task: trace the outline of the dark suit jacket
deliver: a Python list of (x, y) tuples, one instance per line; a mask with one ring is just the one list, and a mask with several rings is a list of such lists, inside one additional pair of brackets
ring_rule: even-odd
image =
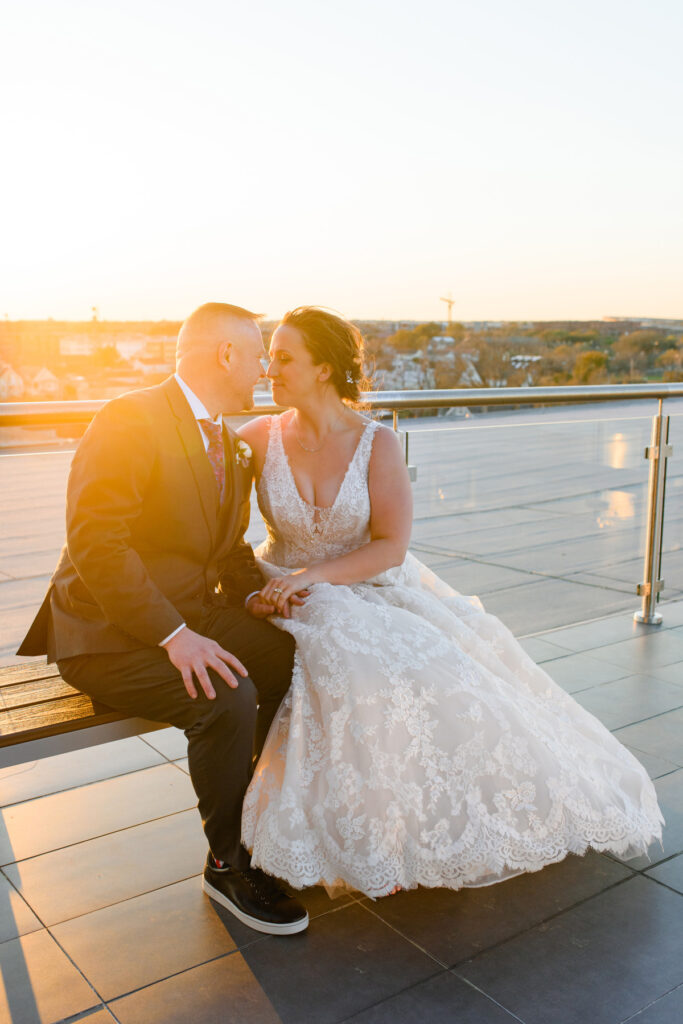
[(67, 539), (45, 600), (18, 653), (24, 655), (47, 653), (50, 661), (81, 654), (126, 651), (156, 645), (184, 621), (192, 628), (197, 628), (205, 602), (222, 601), (215, 593), (217, 585), (225, 603), (240, 601), (263, 583), (251, 549), (242, 539), (249, 520), (250, 467), (243, 467), (236, 456), (234, 435), (224, 427), (226, 478), (224, 502), (219, 506), (217, 487), (197, 422), (177, 382), (171, 377), (160, 385), (126, 394), (108, 403), (93, 419), (74, 456), (67, 491)]

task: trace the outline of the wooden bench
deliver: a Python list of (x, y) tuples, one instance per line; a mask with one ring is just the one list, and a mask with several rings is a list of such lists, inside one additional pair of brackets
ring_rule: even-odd
[(30, 662), (25, 664), (0, 669), (0, 768), (37, 760), (46, 757), (164, 728), (165, 724), (140, 718), (133, 718), (95, 701), (64, 683), (55, 665), (47, 665), (42, 662)]

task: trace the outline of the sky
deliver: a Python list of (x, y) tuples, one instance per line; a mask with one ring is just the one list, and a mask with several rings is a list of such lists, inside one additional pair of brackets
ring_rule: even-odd
[(446, 319), (442, 296), (454, 296), (454, 320), (593, 319), (606, 315), (683, 317), (683, 131), (683, 4), (678, 0), (475, 0), (249, 0), (118, 0), (114, 5), (82, 0), (4, 0), (0, 7), (0, 317), (89, 319), (95, 306), (101, 319), (180, 319), (204, 300), (234, 302), (274, 318), (300, 303), (320, 304), (360, 319)]

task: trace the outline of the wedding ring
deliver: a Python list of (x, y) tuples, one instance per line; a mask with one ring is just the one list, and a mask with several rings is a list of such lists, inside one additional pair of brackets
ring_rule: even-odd
[(278, 594), (282, 594), (282, 590), (279, 588), (274, 588), (273, 592)]

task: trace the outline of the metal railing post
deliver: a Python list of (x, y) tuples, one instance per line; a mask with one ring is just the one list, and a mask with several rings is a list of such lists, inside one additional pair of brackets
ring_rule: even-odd
[(644, 582), (637, 586), (637, 594), (643, 597), (642, 608), (634, 613), (634, 620), (643, 623), (658, 625), (662, 623), (662, 615), (655, 610), (664, 582), (661, 576), (664, 511), (667, 459), (674, 453), (669, 441), (670, 416), (663, 416), (663, 401), (660, 397), (658, 405), (658, 412), (653, 418), (651, 440), (651, 444), (645, 448), (645, 458), (650, 461), (648, 492), (648, 509), (647, 532), (644, 565)]
[(406, 463), (411, 482), (415, 482), (417, 478), (417, 467), (409, 464), (409, 432), (406, 430), (403, 434), (399, 429), (399, 421), (398, 410), (394, 408), (393, 412), (392, 423), (394, 432), (398, 434), (400, 439), (402, 435)]

